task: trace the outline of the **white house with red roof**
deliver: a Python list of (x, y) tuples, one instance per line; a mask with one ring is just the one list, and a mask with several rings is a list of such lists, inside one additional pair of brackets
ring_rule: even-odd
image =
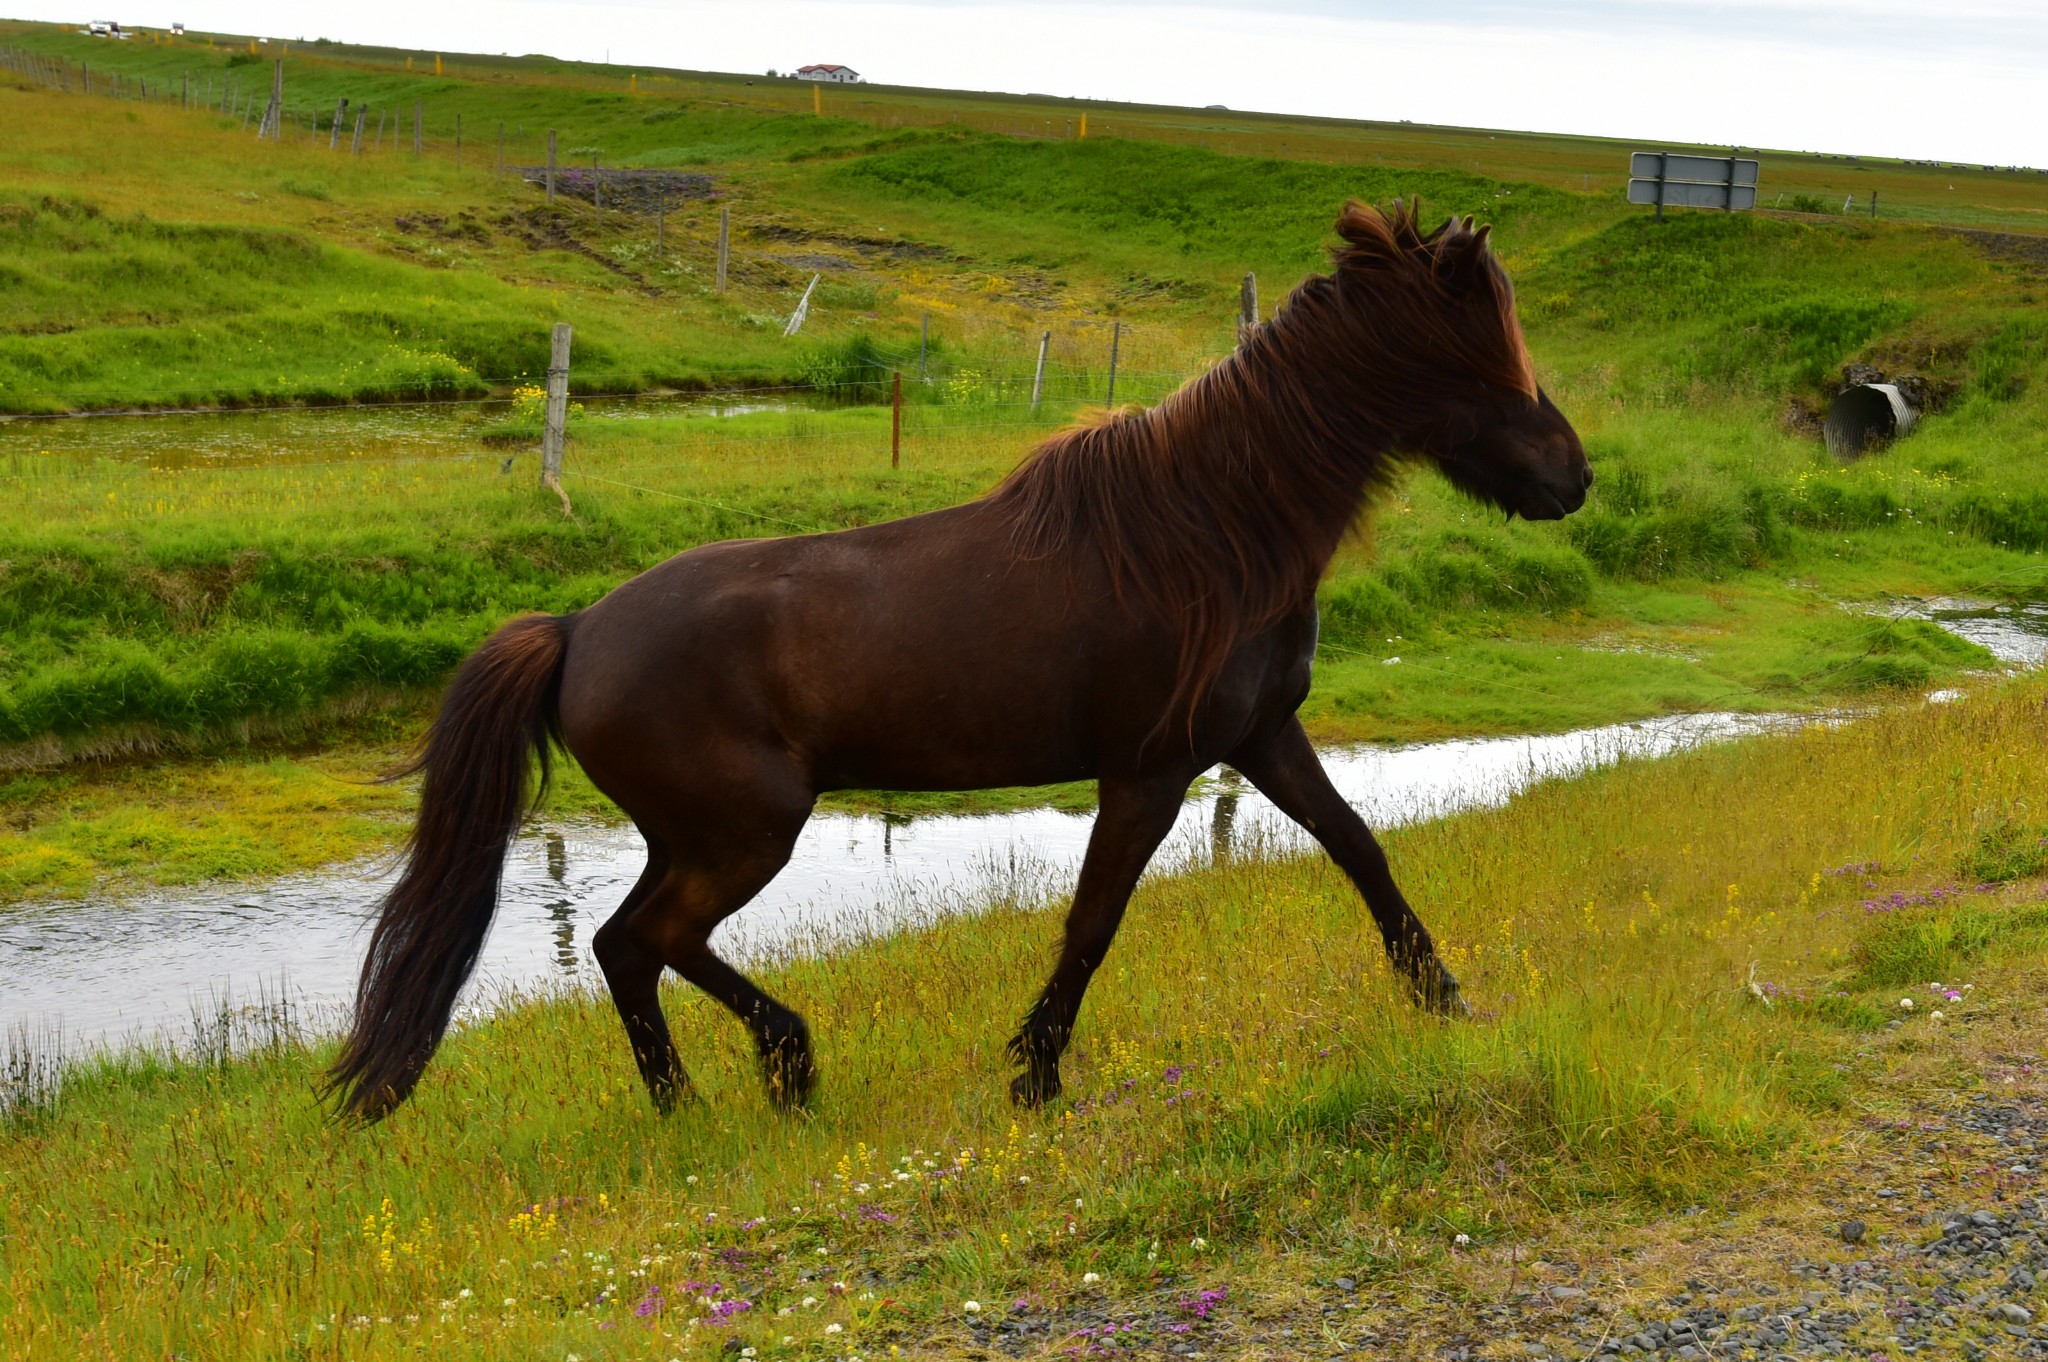
[(796, 79), (817, 82), (846, 83), (861, 83), (861, 76), (850, 67), (834, 64), (811, 64), (800, 68), (793, 74)]

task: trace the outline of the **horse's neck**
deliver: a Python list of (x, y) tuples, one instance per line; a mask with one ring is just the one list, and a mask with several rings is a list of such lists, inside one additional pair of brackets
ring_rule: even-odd
[(1311, 580), (1319, 579), (1376, 484), (1387, 472), (1386, 440), (1355, 379), (1286, 362), (1276, 338), (1262, 328), (1226, 362), (1237, 372), (1212, 374), (1215, 392), (1199, 394), (1197, 404), (1210, 433), (1206, 443), (1221, 488), (1213, 504), (1246, 532), (1266, 538), (1273, 547), (1312, 560)]

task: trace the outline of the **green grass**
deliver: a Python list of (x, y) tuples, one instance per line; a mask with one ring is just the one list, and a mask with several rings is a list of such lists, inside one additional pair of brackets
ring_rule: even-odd
[[(1356, 896), (1321, 857), (1192, 865), (1146, 883), (1089, 1002), (1069, 1067), (1070, 1101), (1043, 1117), (1010, 1110), (1000, 1043), (1051, 949), (1060, 906), (994, 899), (984, 913), (767, 970), (768, 984), (809, 1016), (822, 1048), (824, 1090), (807, 1117), (778, 1117), (767, 1106), (739, 1029), (698, 994), (667, 996), (703, 1100), (664, 1122), (644, 1102), (608, 1004), (579, 995), (529, 1001), (459, 1030), (404, 1111), (370, 1131), (330, 1126), (311, 1092), (327, 1053), (273, 1017), (221, 1022), (255, 1049), (239, 1060), (124, 1056), (31, 1088), (0, 1136), (1, 1338), (12, 1353), (88, 1332), (116, 1353), (278, 1356), (718, 1355), (728, 1336), (776, 1357), (971, 1347), (961, 1301), (1065, 1310), (1103, 1306), (1161, 1338), (1182, 1322), (1198, 1340), (1340, 1272), (1377, 1284), (1430, 1279), (1456, 1235), (1518, 1243), (1550, 1224), (1625, 1225), (1825, 1157), (1837, 1112), (1856, 1100), (1858, 1029), (1897, 1012), (1895, 978), (1949, 980), (2036, 939), (2042, 909), (2028, 890), (1940, 907), (1943, 867), (1996, 811), (2048, 796), (2038, 752), (2042, 689), (2026, 683), (1972, 698), (1542, 785), (1506, 806), (1394, 832), (1388, 847), (1480, 1009), (1470, 1025), (1421, 1018), (1390, 979)], [(1896, 886), (1938, 905), (1872, 917), (1856, 901)], [(695, 1280), (751, 1307), (718, 1323)], [(1211, 1325), (1177, 1303), (1225, 1290)]]

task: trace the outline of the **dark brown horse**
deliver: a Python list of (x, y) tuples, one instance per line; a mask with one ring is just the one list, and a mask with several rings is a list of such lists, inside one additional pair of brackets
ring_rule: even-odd
[(1091, 976), (1103, 962), (1133, 888), (1202, 770), (1226, 761), (1320, 840), (1364, 896), (1392, 960), (1427, 1007), (1458, 1012), (1464, 1005), (1370, 831), (1330, 784), (1294, 713), (1308, 692), (1317, 635), (1316, 586), (1345, 533), (1405, 456), (1433, 461), (1458, 487), (1513, 514), (1556, 519), (1581, 506), (1592, 477), (1575, 432), (1536, 385), (1506, 277), (1467, 218), (1424, 235), (1402, 204), (1385, 213), (1354, 203), (1340, 216), (1334, 272), (1310, 277), (1234, 354), (1148, 412), (1130, 411), (1051, 437), (988, 497), (949, 509), (840, 533), (711, 544), (670, 559), (574, 615), (511, 621), (458, 669), (417, 762), (425, 783), (406, 870), (383, 904), (362, 975), (353, 1029), (332, 1073), (349, 1113), (376, 1118), (406, 1098), (438, 1044), (492, 922), (504, 853), (528, 805), (532, 761), (558, 740), (646, 836), (648, 867), (593, 942), (647, 1088), (664, 1109), (689, 1085), (658, 1002), (657, 982), (668, 967), (721, 1001), (751, 1030), (777, 1101), (804, 1102), (815, 1078), (806, 1024), (712, 952), (707, 939), (783, 868), (820, 792), (841, 789), (957, 790), (1097, 779), (1100, 807), (1052, 974), (1012, 1042), (1017, 1100), (1037, 1105), (1060, 1093), (1059, 1064)]

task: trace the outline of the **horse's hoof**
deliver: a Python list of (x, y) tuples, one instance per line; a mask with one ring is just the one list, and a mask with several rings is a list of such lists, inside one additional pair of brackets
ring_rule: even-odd
[(1470, 1019), (1473, 1014), (1471, 1007), (1464, 1001), (1458, 981), (1440, 964), (1434, 964), (1429, 977), (1415, 980), (1413, 986), (1417, 1002), (1426, 1010), (1438, 1016), (1456, 1020)]
[(800, 1110), (807, 1107), (815, 1087), (816, 1070), (810, 1053), (806, 1050), (794, 1052), (769, 1052), (762, 1057), (768, 1097), (777, 1108), (785, 1111)]
[(647, 1086), (653, 1106), (658, 1116), (667, 1117), (682, 1107), (694, 1104), (698, 1099), (698, 1093), (686, 1074), (678, 1073), (672, 1077), (658, 1080), (649, 1080)]
[(1044, 1078), (1028, 1071), (1014, 1078), (1009, 1088), (1013, 1102), (1020, 1106), (1033, 1109), (1040, 1108), (1057, 1099), (1063, 1090), (1061, 1081), (1056, 1071)]

